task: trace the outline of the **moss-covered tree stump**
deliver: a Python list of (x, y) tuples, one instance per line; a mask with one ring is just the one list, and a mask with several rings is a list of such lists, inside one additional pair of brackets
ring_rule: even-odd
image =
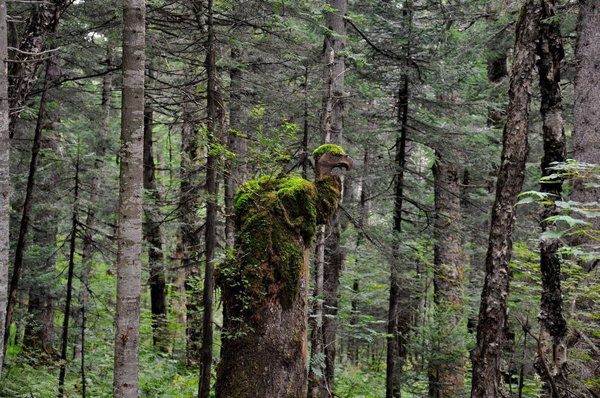
[(337, 209), (340, 192), (340, 177), (329, 174), (334, 167), (351, 167), (353, 161), (338, 147), (331, 146), (337, 152), (315, 150), (317, 165), (326, 163), (325, 174), (318, 174), (315, 183), (293, 176), (268, 176), (245, 183), (236, 194), (235, 213), (237, 231), (235, 252), (217, 271), (217, 283), (222, 292), (224, 310), (221, 357), (216, 388), (216, 397), (305, 397), (307, 390), (308, 252), (318, 224), (327, 222)]

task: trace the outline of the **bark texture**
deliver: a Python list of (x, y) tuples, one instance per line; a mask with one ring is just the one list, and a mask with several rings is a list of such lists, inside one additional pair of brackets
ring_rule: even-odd
[(235, 256), (219, 268), (217, 281), (223, 292), (224, 318), (223, 343), (216, 387), (216, 397), (305, 397), (307, 393), (306, 343), (307, 321), (308, 251), (318, 222), (327, 222), (337, 207), (341, 186), (338, 176), (323, 176), (314, 183), (295, 177), (267, 178), (250, 181), (241, 188), (236, 196), (236, 222), (238, 231)]
[[(600, 11), (600, 4), (596, 1), (587, 0), (580, 2), (577, 30), (577, 41), (576, 56), (578, 68), (575, 89), (574, 114), (573, 149), (573, 158), (579, 162), (595, 164), (600, 164), (600, 115), (600, 109), (597, 105), (600, 100), (600, 92), (597, 88), (600, 83), (600, 77), (598, 73), (598, 64), (600, 60), (600, 23), (597, 16)], [(572, 200), (584, 203), (597, 202), (600, 195), (600, 188), (586, 188), (585, 185), (591, 181), (584, 178), (577, 178), (573, 183)], [(593, 253), (596, 242), (580, 233), (580, 238), (575, 240), (574, 244), (581, 245), (583, 250)], [(596, 218), (588, 220), (593, 223), (592, 229), (600, 231), (600, 219)], [(596, 255), (596, 260), (585, 266), (590, 269), (600, 261), (600, 256)]]
[(8, 279), (9, 251), (10, 247), (9, 236), (9, 224), (10, 182), (9, 163), (10, 153), (9, 130), (8, 75), (7, 56), (7, 19), (6, 0), (0, 0), (0, 383), (2, 380), (2, 369), (4, 361), (5, 327), (8, 287)]
[[(600, 12), (600, 2), (591, 0), (579, 1), (579, 16), (577, 26), (577, 45), (576, 49), (577, 75), (575, 84), (573, 146), (573, 152), (571, 157), (579, 162), (598, 165), (600, 161), (600, 110), (598, 106), (600, 102), (600, 75), (597, 68), (600, 63), (600, 21), (598, 16)], [(582, 178), (574, 178), (571, 200), (581, 203), (590, 204), (585, 207), (596, 209), (600, 196), (600, 187), (585, 187), (589, 183), (598, 183), (597, 176), (589, 175)], [(597, 240), (579, 233), (574, 238), (570, 244), (578, 246), (592, 258), (588, 261), (581, 261), (580, 265), (588, 272), (597, 271), (600, 258)], [(598, 380), (600, 376), (600, 367), (594, 365), (600, 362), (600, 351), (596, 349), (591, 351), (591, 359), (582, 364), (577, 370), (583, 380)], [(582, 314), (588, 311), (589, 305), (583, 300), (579, 299), (573, 303), (573, 312), (577, 313), (577, 321), (583, 324), (592, 325), (590, 329), (598, 330), (600, 326), (597, 318)], [(600, 338), (593, 336), (586, 341), (580, 342), (585, 346), (584, 351), (590, 352), (589, 347), (600, 347)], [(592, 223), (592, 227), (585, 227), (592, 231), (600, 231), (600, 218), (596, 217), (585, 220)], [(600, 390), (596, 381), (594, 392), (595, 396), (600, 396)], [(586, 332), (579, 331), (578, 335), (585, 340)], [(599, 234), (595, 233), (595, 239)]]
[(499, 395), (501, 372), (501, 359), (508, 329), (508, 300), (510, 277), (510, 262), (512, 247), (512, 235), (515, 219), (515, 205), (523, 184), (528, 147), (527, 133), (528, 135), (529, 108), (535, 59), (536, 42), (539, 32), (541, 3), (537, 0), (528, 0), (523, 9), (517, 26), (513, 68), (511, 74), (507, 120), (503, 133), (503, 147), (496, 189), (496, 195), (492, 210), (491, 224), (486, 261), (486, 274), (481, 299), (477, 331), (477, 345), (473, 367), (472, 396), (476, 398), (495, 398)]
[[(565, 391), (569, 391), (566, 378), (567, 372), (567, 349), (566, 345), (567, 325), (563, 311), (563, 301), (561, 285), (561, 260), (558, 250), (560, 246), (560, 239), (542, 238), (540, 242), (540, 268), (542, 279), (542, 287), (541, 310), (538, 316), (541, 325), (540, 342), (543, 357), (539, 355), (536, 359), (535, 368), (544, 382), (544, 391), (547, 396), (553, 396), (549, 376)], [(537, 49), (539, 57), (538, 63), (539, 81), (541, 93), (541, 113), (543, 121), (544, 154), (541, 165), (542, 174), (545, 178), (553, 173), (552, 166), (554, 162), (564, 162), (566, 158), (566, 140), (562, 112), (562, 97), (560, 87), (560, 64), (564, 54), (558, 21), (549, 22), (540, 25), (540, 38)], [(541, 191), (550, 194), (553, 201), (561, 199), (562, 182), (559, 178), (541, 184)], [(542, 11), (542, 21), (553, 17), (557, 14), (552, 0), (544, 0)], [(544, 205), (541, 214), (542, 220), (561, 214), (559, 210), (554, 204)], [(554, 223), (542, 221), (541, 227), (543, 232), (556, 230)], [(546, 374), (546, 365), (550, 371), (550, 375)]]
[(132, 398), (138, 396), (138, 356), (141, 283), (141, 269), (143, 194), (142, 184), (143, 178), (144, 95), (145, 50), (145, 0), (123, 0), (123, 83), (122, 106), (120, 171), (119, 217), (117, 267), (117, 297), (114, 376), (113, 394), (117, 398)]
[(464, 309), (464, 288), (460, 226), (461, 222), (460, 203), (460, 186), (457, 168), (439, 157), (433, 171), (435, 180), (434, 192), (436, 217), (434, 227), (435, 244), (434, 249), (434, 299), (436, 306), (436, 322), (438, 330), (436, 353), (435, 357), (430, 363), (430, 397), (439, 398), (463, 396), (464, 390), (464, 352), (459, 335), (461, 328)]

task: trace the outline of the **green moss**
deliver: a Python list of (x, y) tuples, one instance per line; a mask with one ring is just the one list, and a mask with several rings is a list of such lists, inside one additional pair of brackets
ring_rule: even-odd
[(319, 157), (323, 155), (324, 154), (335, 155), (339, 156), (340, 155), (345, 155), (345, 152), (342, 147), (332, 144), (324, 144), (326, 145), (322, 145), (313, 151), (313, 157), (315, 161), (318, 161)]
[(316, 230), (317, 214), (317, 193), (315, 184), (295, 176), (268, 176), (245, 183), (238, 191), (235, 200), (235, 213), (238, 232), (235, 253), (218, 267), (216, 278), (231, 313), (229, 319), (236, 320), (237, 325), (228, 325), (228, 329), (235, 329), (237, 334), (245, 327), (252, 326), (252, 318), (260, 315), (260, 308), (264, 306), (268, 300), (278, 299), (284, 307), (290, 307), (298, 294), (298, 285), (304, 264), (304, 248), (310, 246)]
[(339, 177), (334, 175), (325, 175), (319, 177), (315, 183), (318, 194), (317, 197), (317, 215), (318, 213), (317, 222), (319, 224), (324, 224), (328, 223), (330, 219), (338, 208), (340, 195), (341, 185)]

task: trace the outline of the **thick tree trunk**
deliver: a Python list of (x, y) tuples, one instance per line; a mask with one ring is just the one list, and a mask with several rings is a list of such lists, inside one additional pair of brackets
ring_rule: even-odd
[(457, 168), (439, 156), (433, 170), (435, 181), (434, 191), (436, 216), (434, 227), (435, 244), (434, 249), (434, 300), (436, 305), (437, 347), (435, 347), (438, 360), (429, 363), (430, 380), (429, 395), (435, 398), (458, 397), (463, 395), (464, 374), (463, 347), (460, 343), (462, 338), (461, 329), (464, 306), (464, 289), (461, 240), (460, 187)]
[(499, 395), (501, 371), (501, 360), (508, 328), (508, 299), (510, 276), (510, 263), (515, 212), (514, 207), (523, 184), (528, 147), (527, 134), (528, 134), (529, 108), (535, 59), (535, 41), (539, 36), (540, 13), (540, 0), (530, 0), (525, 4), (517, 27), (514, 62), (511, 77), (507, 121), (503, 135), (503, 148), (496, 189), (496, 196), (492, 211), (491, 225), (486, 262), (486, 274), (482, 293), (477, 330), (477, 347), (473, 367), (472, 396), (476, 398), (495, 398)]
[(8, 272), (10, 243), (9, 240), (9, 225), (10, 181), (9, 162), (10, 154), (9, 126), (8, 74), (7, 57), (7, 19), (6, 0), (0, 0), (0, 384), (2, 380), (2, 372), (4, 360), (5, 328), (9, 273)]
[(148, 244), (148, 255), (150, 272), (149, 281), (151, 300), (152, 325), (153, 333), (153, 344), (163, 351), (167, 349), (166, 343), (167, 333), (166, 327), (167, 321), (167, 294), (161, 231), (161, 220), (159, 207), (160, 197), (156, 183), (155, 168), (153, 150), (153, 111), (148, 105), (144, 112), (144, 179), (143, 183), (144, 189), (147, 193), (147, 202), (144, 207), (145, 221), (145, 239)]
[(143, 163), (145, 52), (145, 0), (123, 0), (123, 83), (122, 106), (120, 171), (119, 218), (117, 266), (117, 296), (114, 375), (113, 391), (115, 398), (132, 398), (138, 396), (138, 358), (141, 282), (142, 220), (143, 212)]
[[(102, 119), (100, 133), (95, 144), (95, 149), (94, 172), (91, 179), (91, 191), (85, 224), (85, 228), (82, 232), (82, 254), (81, 261), (82, 265), (81, 284), (83, 285), (78, 295), (78, 309), (74, 315), (75, 316), (74, 323), (81, 332), (77, 336), (74, 348), (74, 360), (82, 356), (84, 335), (85, 330), (82, 326), (83, 317), (89, 294), (89, 284), (93, 260), (94, 250), (94, 231), (97, 225), (96, 206), (101, 196), (102, 184), (101, 172), (104, 164), (104, 158), (107, 146), (107, 139), (109, 131), (110, 114), (112, 94), (112, 73), (106, 73), (103, 79), (103, 87), (101, 103), (102, 115)], [(106, 66), (110, 70), (112, 63), (112, 50), (107, 50)]]
[(20, 280), (27, 235), (29, 228), (31, 211), (33, 206), (33, 192), (38, 163), (44, 120), (48, 98), (48, 93), (51, 80), (49, 73), (52, 60), (48, 59), (46, 63), (46, 74), (44, 86), (40, 102), (36, 126), (33, 140), (30, 164), (25, 196), (16, 248), (10, 287), (8, 298), (4, 340), (4, 353), (6, 352), (13, 312), (16, 302), (18, 287)]
[[(567, 355), (566, 346), (567, 325), (563, 312), (563, 302), (561, 284), (561, 260), (559, 252), (560, 240), (551, 238), (541, 238), (540, 243), (540, 268), (542, 276), (542, 287), (541, 310), (538, 317), (541, 327), (540, 336), (544, 358), (537, 356), (535, 367), (543, 381), (546, 396), (553, 396), (549, 377), (553, 378), (555, 383), (565, 391), (569, 391), (566, 378)], [(555, 20), (549, 23), (542, 23), (540, 29), (540, 38), (537, 49), (539, 57), (538, 67), (541, 95), (541, 113), (543, 121), (544, 155), (541, 166), (543, 176), (549, 176), (554, 172), (551, 168), (554, 162), (564, 162), (566, 158), (566, 140), (562, 115), (562, 97), (560, 87), (560, 64), (564, 54), (558, 21)], [(541, 184), (541, 191), (552, 195), (550, 200), (561, 200), (562, 182), (559, 178)], [(557, 15), (553, 1), (543, 1), (542, 21)], [(544, 205), (541, 216), (542, 220), (561, 214), (556, 205)], [(554, 223), (542, 221), (542, 232), (556, 230)], [(546, 374), (546, 365), (550, 371), (550, 375)]]

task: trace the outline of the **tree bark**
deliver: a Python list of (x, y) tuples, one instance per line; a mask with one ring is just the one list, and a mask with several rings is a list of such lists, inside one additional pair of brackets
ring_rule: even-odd
[(213, 357), (213, 313), (214, 291), (214, 261), (217, 242), (217, 197), (219, 189), (218, 177), (219, 157), (219, 151), (221, 136), (218, 126), (219, 120), (223, 128), (224, 120), (224, 111), (217, 85), (216, 54), (216, 46), (213, 15), (214, 0), (208, 0), (208, 34), (206, 62), (207, 78), (207, 130), (208, 150), (206, 184), (207, 189), (205, 243), (205, 268), (203, 292), (203, 301), (202, 344), (200, 356), (199, 398), (209, 398), (211, 385), (211, 373)]
[[(561, 259), (558, 250), (560, 246), (560, 239), (542, 238), (540, 242), (540, 269), (542, 276), (542, 287), (541, 310), (538, 317), (541, 326), (540, 341), (545, 360), (537, 356), (535, 368), (544, 382), (544, 391), (547, 396), (553, 396), (549, 376), (565, 391), (569, 391), (566, 378), (567, 370), (567, 349), (566, 344), (567, 324), (563, 314), (563, 302), (561, 284)], [(541, 166), (542, 176), (547, 177), (554, 173), (551, 168), (555, 162), (564, 162), (566, 158), (566, 140), (562, 115), (562, 97), (560, 87), (560, 64), (564, 54), (558, 21), (554, 20), (540, 25), (540, 38), (537, 48), (539, 59), (537, 64), (541, 94), (541, 113), (543, 121), (544, 155)], [(553, 201), (561, 199), (562, 179), (553, 179), (541, 185), (541, 191), (550, 194)], [(552, 18), (557, 14), (552, 0), (544, 0), (541, 20)], [(554, 203), (543, 206), (541, 216), (543, 220), (561, 213)], [(542, 232), (555, 230), (556, 226), (551, 222), (541, 221)], [(542, 360), (549, 362), (550, 375), (546, 374)]]
[(70, 241), (69, 260), (67, 278), (68, 278), (64, 316), (63, 320), (60, 362), (59, 383), (59, 397), (63, 397), (67, 363), (68, 335), (69, 328), (69, 324), (71, 313), (72, 287), (74, 271), (75, 254), (78, 225), (78, 220), (77, 216), (78, 208), (79, 178), (79, 153), (77, 157), (75, 173), (75, 182), (72, 215), (72, 223)]
[[(326, 13), (326, 26), (334, 33), (325, 35), (323, 55), (325, 87), (322, 109), (322, 127), (323, 143), (342, 145), (343, 138), (345, 58), (340, 53), (344, 50), (346, 43), (346, 25), (345, 18), (348, 6), (347, 0), (328, 0), (328, 4), (334, 11)], [(323, 307), (322, 330), (323, 351), (325, 356), (324, 376), (320, 388), (320, 397), (333, 397), (334, 388), (336, 349), (336, 328), (339, 298), (338, 292), (340, 273), (343, 266), (344, 256), (340, 243), (341, 234), (340, 217), (338, 212), (333, 218), (326, 229), (323, 268)]]
[[(600, 62), (600, 23), (598, 19), (600, 8), (598, 1), (582, 0), (579, 4), (579, 15), (577, 25), (577, 40), (576, 53), (577, 75), (575, 83), (574, 98), (573, 147), (572, 158), (581, 163), (592, 164), (596, 165), (600, 164), (600, 154), (598, 150), (600, 139), (600, 110), (597, 105), (600, 100), (600, 77), (598, 73), (598, 66)], [(594, 209), (600, 195), (600, 188), (585, 186), (590, 183), (598, 184), (598, 179), (591, 175), (573, 179), (571, 200), (582, 204), (590, 203)], [(582, 260), (578, 263), (588, 272), (597, 271), (600, 260), (598, 253), (598, 241), (583, 234), (576, 234), (570, 242), (571, 246), (579, 246), (583, 252), (588, 254), (595, 253), (591, 260)], [(588, 374), (586, 379), (592, 380), (600, 378), (600, 368), (593, 365), (600, 361), (600, 355), (595, 350), (589, 361), (585, 361), (576, 372)], [(572, 308), (576, 309), (578, 323), (594, 325), (598, 330), (598, 322), (591, 316), (583, 315), (591, 308), (582, 300), (574, 299)], [(585, 219), (593, 225), (584, 227), (590, 231), (600, 231), (600, 219), (596, 217)], [(600, 388), (596, 387), (592, 391), (596, 396), (600, 396)], [(597, 336), (592, 338), (595, 345), (600, 345), (600, 340)], [(593, 232), (594, 238), (598, 236), (597, 232)]]
[(114, 379), (113, 391), (115, 398), (132, 398), (138, 396), (138, 358), (141, 282), (141, 267), (143, 199), (143, 163), (145, 52), (145, 0), (123, 0), (123, 76), (120, 171), (119, 220), (117, 266), (117, 295)]
[(164, 352), (167, 348), (166, 344), (167, 332), (166, 328), (167, 320), (167, 294), (162, 243), (160, 211), (159, 209), (160, 195), (157, 188), (153, 150), (153, 110), (147, 105), (144, 112), (144, 179), (143, 183), (144, 189), (147, 193), (147, 201), (144, 207), (145, 221), (145, 239), (148, 244), (148, 255), (150, 272), (149, 281), (151, 300), (152, 325), (153, 333), (153, 344)]
[[(600, 154), (597, 149), (600, 141), (600, 110), (596, 105), (600, 99), (600, 90), (595, 89), (600, 82), (597, 67), (600, 57), (600, 24), (598, 20), (600, 5), (595, 1), (585, 0), (579, 2), (579, 17), (577, 27), (577, 40), (576, 57), (578, 67), (575, 88), (573, 146), (573, 158), (579, 162), (593, 164), (600, 164)], [(580, 203), (596, 202), (600, 196), (600, 188), (585, 187), (590, 181), (584, 178), (576, 178), (573, 183), (571, 199)], [(598, 243), (592, 239), (586, 238), (584, 234), (580, 234), (572, 243), (580, 246), (584, 251), (593, 252), (593, 246)], [(591, 229), (600, 230), (600, 221), (597, 217), (587, 220), (593, 223)], [(584, 266), (589, 269), (595, 266), (600, 260), (596, 260)]]
[(464, 286), (463, 275), (461, 237), (460, 188), (457, 168), (438, 154), (436, 163), (433, 168), (433, 172), (435, 180), (434, 189), (436, 214), (434, 228), (434, 301), (436, 305), (437, 345), (436, 359), (429, 363), (430, 381), (429, 396), (434, 398), (457, 397), (463, 395), (464, 373), (463, 349), (460, 336), (464, 306)]
[(10, 158), (9, 124), (8, 75), (7, 56), (8, 58), (7, 45), (7, 19), (6, 0), (0, 0), (0, 384), (2, 380), (2, 372), (4, 360), (5, 328), (8, 287), (9, 269), (9, 252), (10, 248), (9, 235), (9, 223), (10, 215), (9, 211), (10, 197), (10, 174), (9, 170)]
[(529, 109), (535, 60), (535, 41), (539, 36), (540, 13), (541, 3), (537, 0), (529, 0), (524, 6), (517, 27), (514, 61), (511, 75), (507, 121), (503, 134), (503, 147), (496, 189), (496, 195), (492, 211), (491, 225), (486, 262), (486, 274), (482, 293), (477, 330), (477, 346), (473, 367), (472, 396), (476, 398), (495, 398), (499, 395), (501, 371), (501, 359), (508, 328), (508, 300), (510, 276), (510, 262), (512, 247), (512, 237), (515, 215), (514, 207), (523, 184), (528, 147), (527, 135), (528, 133)]
[(403, 204), (404, 176), (407, 135), (408, 131), (409, 89), (409, 76), (404, 73), (402, 86), (399, 92), (398, 103), (399, 107), (398, 114), (401, 127), (395, 145), (396, 149), (395, 160), (396, 164), (395, 183), (394, 212), (393, 225), (394, 237), (392, 251), (393, 260), (390, 269), (390, 288), (387, 331), (386, 374), (386, 398), (395, 398), (401, 396), (398, 376), (400, 368), (397, 362), (403, 343), (403, 333), (399, 330), (400, 310), (400, 302), (401, 290), (399, 276), (399, 271), (401, 267), (400, 244), (400, 237), (402, 230), (401, 216)]

